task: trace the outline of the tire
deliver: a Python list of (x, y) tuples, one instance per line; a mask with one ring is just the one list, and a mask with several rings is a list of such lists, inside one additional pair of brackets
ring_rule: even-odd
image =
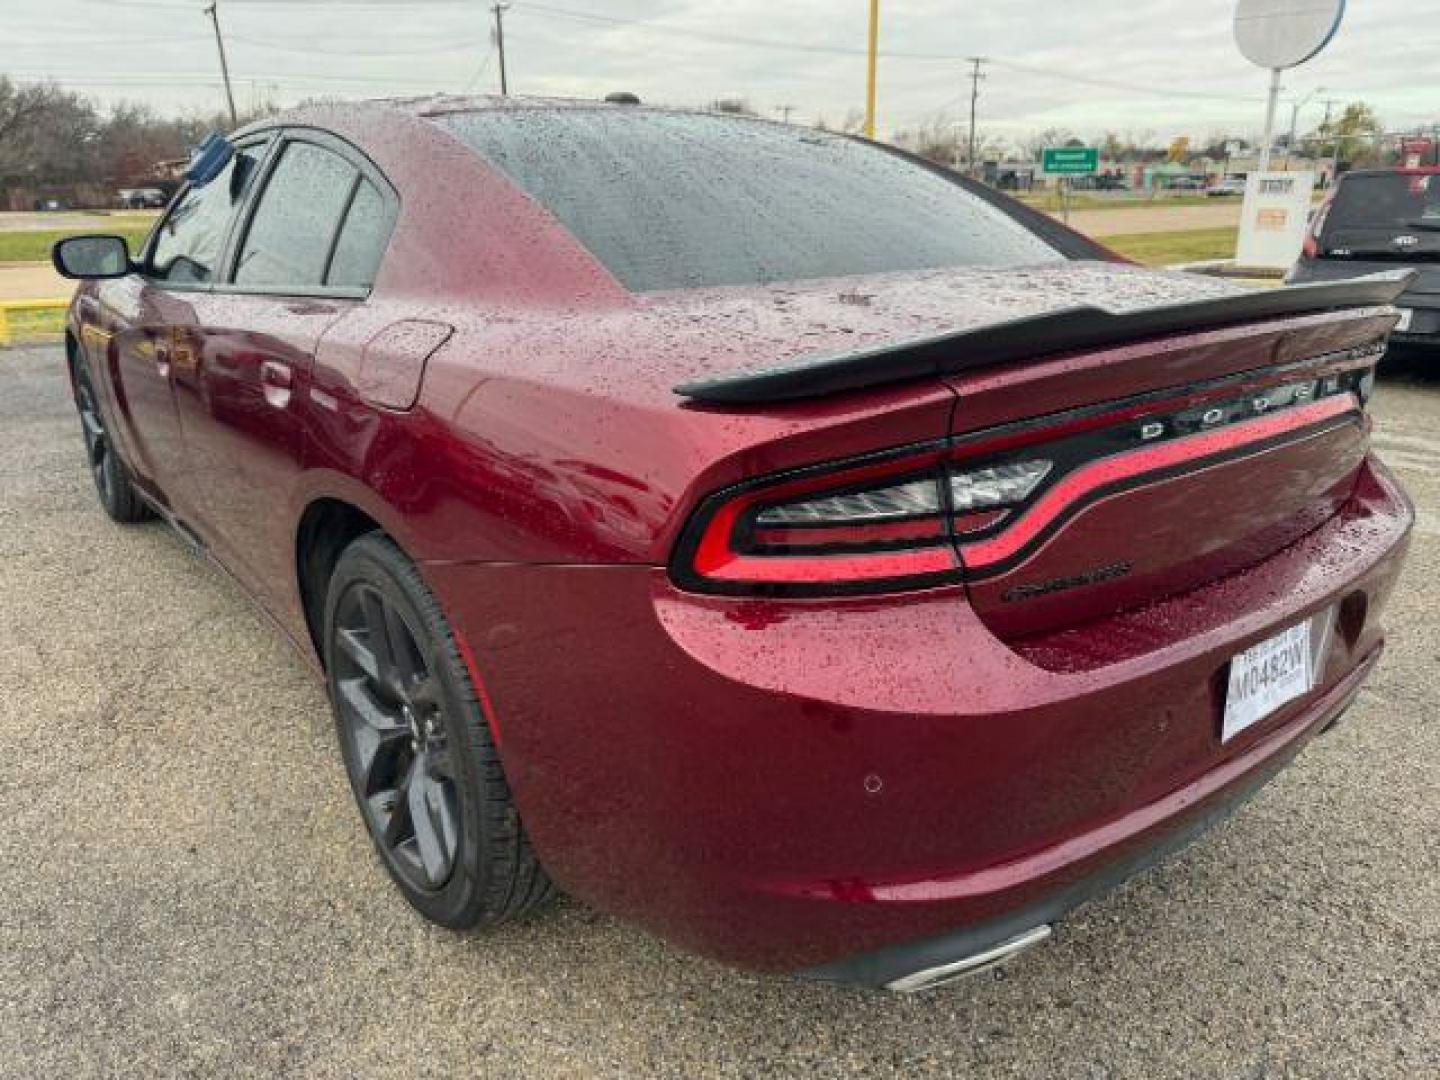
[(154, 517), (154, 512), (141, 496), (132, 481), (129, 471), (121, 459), (107, 430), (103, 413), (88, 370), (83, 360), (72, 353), (75, 403), (80, 417), (87, 461), (102, 506), (111, 519), (122, 524), (133, 524), (147, 521)]
[(516, 810), (484, 712), (444, 615), (413, 564), (390, 539), (377, 532), (360, 537), (341, 553), (327, 591), (323, 628), (327, 681), (341, 749), (357, 805), (382, 863), (408, 902), (429, 920), (456, 929), (494, 925), (527, 914), (557, 892), (536, 858)]

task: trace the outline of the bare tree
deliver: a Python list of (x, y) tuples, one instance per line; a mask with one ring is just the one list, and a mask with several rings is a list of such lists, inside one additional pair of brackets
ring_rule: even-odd
[(1022, 141), (1021, 147), (1029, 160), (1037, 161), (1041, 158), (1043, 149), (1068, 145), (1077, 137), (1068, 129), (1056, 127), (1051, 127), (1028, 137)]

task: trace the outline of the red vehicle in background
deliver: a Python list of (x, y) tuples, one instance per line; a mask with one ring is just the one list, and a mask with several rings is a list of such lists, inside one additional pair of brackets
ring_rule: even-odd
[(89, 459), (105, 509), (121, 522), (161, 515), (229, 570), (269, 611), (327, 683), (349, 779), (381, 860), (411, 905), (446, 926), (488, 925), (532, 909), (557, 886), (694, 950), (742, 965), (914, 990), (987, 965), (1039, 940), (1068, 908), (1180, 844), (1255, 788), (1346, 709), (1382, 649), (1382, 618), (1413, 516), (1406, 499), (1370, 451), (1366, 405), (1405, 275), (1266, 292), (1136, 267), (1018, 203), (895, 150), (841, 136), (741, 118), (621, 105), (438, 98), (302, 109), (212, 143), (141, 253), (105, 236), (63, 241), (55, 263), (84, 283), (72, 307), (66, 346)]

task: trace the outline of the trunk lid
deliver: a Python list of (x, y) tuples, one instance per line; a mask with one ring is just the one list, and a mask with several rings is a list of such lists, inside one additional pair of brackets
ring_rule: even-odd
[(1062, 629), (1166, 598), (1260, 562), (1330, 519), (1349, 498), (1367, 449), (1368, 429), (1361, 402), (1390, 317), (1373, 310), (1319, 314), (1255, 325), (1244, 325), (948, 379), (960, 398), (952, 428), (963, 457), (972, 443), (977, 467), (994, 461), (1050, 463), (1043, 486), (1001, 520), (956, 537), (972, 604), (996, 633), (1007, 640)]
[[(1332, 517), (1350, 496), (1367, 444), (1361, 398), (1396, 312), (1388, 303), (1408, 280), (1406, 275), (1336, 286), (1256, 291), (1213, 280), (1107, 264), (1073, 263), (1058, 267), (812, 283), (768, 289), (769, 304), (745, 297), (748, 334), (730, 337), (731, 357), (758, 344), (755, 334), (784, 325), (786, 348), (768, 350), (772, 363), (725, 364), (675, 386), (688, 403), (679, 413), (733, 424), (767, 417), (809, 421), (812, 412), (910, 387), (946, 388), (955, 395), (942, 440), (916, 427), (907, 441), (873, 442), (868, 457), (821, 450), (789, 475), (758, 468), (727, 492), (710, 483), (671, 560), (678, 580), (694, 589), (808, 595), (915, 588), (963, 579), (976, 610), (1002, 638), (1046, 633), (1171, 596), (1264, 559)], [(675, 313), (703, 302), (694, 295), (652, 304), (676, 328)], [(702, 298), (713, 317), (719, 297)]]

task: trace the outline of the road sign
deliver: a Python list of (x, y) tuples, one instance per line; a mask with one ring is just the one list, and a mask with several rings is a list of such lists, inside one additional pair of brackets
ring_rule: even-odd
[(1062, 147), (1062, 148), (1045, 148), (1042, 153), (1042, 172), (1047, 175), (1075, 175), (1092, 174), (1098, 171), (1099, 163), (1099, 152), (1098, 148)]

